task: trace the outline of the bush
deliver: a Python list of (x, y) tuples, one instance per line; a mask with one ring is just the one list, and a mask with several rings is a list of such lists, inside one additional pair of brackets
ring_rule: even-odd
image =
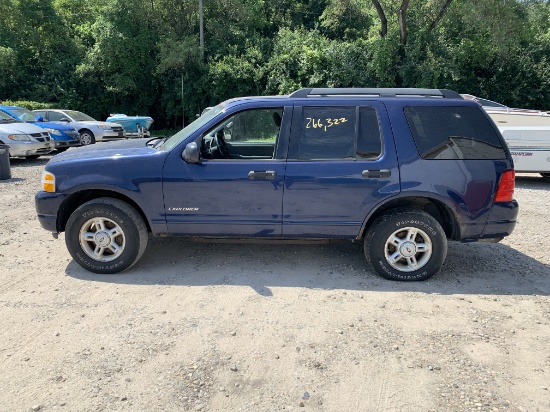
[(20, 100), (6, 100), (1, 102), (3, 103), (1, 104), (8, 106), (17, 106), (26, 108), (30, 110), (46, 109), (53, 108), (54, 108), (55, 104), (49, 103), (44, 103), (32, 101)]

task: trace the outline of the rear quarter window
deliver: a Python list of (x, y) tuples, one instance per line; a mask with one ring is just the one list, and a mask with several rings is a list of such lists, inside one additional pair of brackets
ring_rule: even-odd
[(447, 160), (455, 159), (470, 160), (482, 159), (489, 160), (505, 159), (506, 155), (500, 139), (489, 121), (479, 108), (471, 107), (424, 106), (405, 107), (405, 115), (417, 148), (422, 158), (426, 159)]

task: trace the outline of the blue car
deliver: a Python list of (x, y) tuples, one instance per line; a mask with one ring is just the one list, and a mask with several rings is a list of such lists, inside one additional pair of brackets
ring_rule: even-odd
[[(39, 223), (55, 235), (65, 231), (65, 243), (76, 264), (95, 273), (118, 273), (131, 267), (143, 255), (150, 235), (162, 237), (172, 236), (253, 239), (264, 242), (343, 239), (363, 243), (365, 257), (374, 271), (386, 279), (405, 281), (425, 280), (437, 273), (445, 261), (448, 241), (475, 242), (496, 242), (512, 233), (516, 224), (519, 204), (513, 199), (515, 176), (512, 157), (498, 128), (477, 103), (463, 99), (457, 92), (435, 89), (303, 88), (288, 96), (243, 97), (224, 101), (169, 138), (125, 140), (95, 147), (83, 148), (53, 157), (45, 167), (41, 191), (34, 197)], [(456, 265), (469, 256), (454, 257)], [(271, 259), (267, 248), (263, 260)]]
[(15, 118), (27, 123), (32, 123), (42, 128), (47, 129), (55, 144), (55, 149), (61, 152), (66, 150), (70, 147), (81, 145), (80, 138), (80, 134), (73, 127), (63, 124), (44, 121), (42, 118), (31, 111), (25, 108), (14, 106), (6, 106), (2, 105), (0, 108), (1, 111)]

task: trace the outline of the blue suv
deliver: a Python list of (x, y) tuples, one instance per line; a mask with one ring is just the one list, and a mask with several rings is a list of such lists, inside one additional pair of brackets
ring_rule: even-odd
[(27, 123), (31, 123), (48, 130), (53, 140), (55, 147), (59, 152), (67, 150), (70, 147), (81, 145), (80, 138), (80, 134), (72, 127), (67, 125), (51, 122), (45, 122), (42, 118), (26, 108), (15, 106), (6, 106), (2, 105), (0, 108), (1, 111), (15, 118)]
[(513, 198), (515, 177), (512, 158), (496, 126), (476, 102), (465, 100), (454, 91), (435, 89), (308, 89), (299, 90), (288, 96), (247, 97), (228, 100), (211, 109), (171, 138), (136, 139), (66, 153), (52, 158), (45, 167), (41, 190), (34, 200), (41, 225), (56, 236), (65, 230), (65, 242), (74, 260), (85, 269), (98, 273), (116, 273), (129, 268), (138, 261), (147, 246), (148, 236), (178, 236), (223, 238), (302, 239), (346, 239), (363, 242), (365, 256), (377, 273), (391, 280), (425, 280), (438, 272), (446, 257), (448, 240), (497, 242), (514, 230), (519, 205)]

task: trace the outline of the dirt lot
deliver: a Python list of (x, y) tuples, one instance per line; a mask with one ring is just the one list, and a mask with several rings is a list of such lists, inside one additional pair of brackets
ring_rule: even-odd
[(430, 411), (550, 411), (550, 211), (550, 180), (526, 175), (518, 178), (516, 196), (522, 208), (515, 233), (499, 244), (450, 244), (445, 268), (429, 282), (399, 283), (379, 279), (365, 262), (360, 246), (352, 244), (312, 245), (204, 244), (185, 240), (152, 239), (142, 261), (122, 275), (96, 275), (79, 268), (68, 255), (62, 235), (57, 241), (41, 228), (35, 216), (33, 199), (47, 158), (33, 161), (12, 160), (12, 179), (0, 181), (0, 332), (0, 411)]

